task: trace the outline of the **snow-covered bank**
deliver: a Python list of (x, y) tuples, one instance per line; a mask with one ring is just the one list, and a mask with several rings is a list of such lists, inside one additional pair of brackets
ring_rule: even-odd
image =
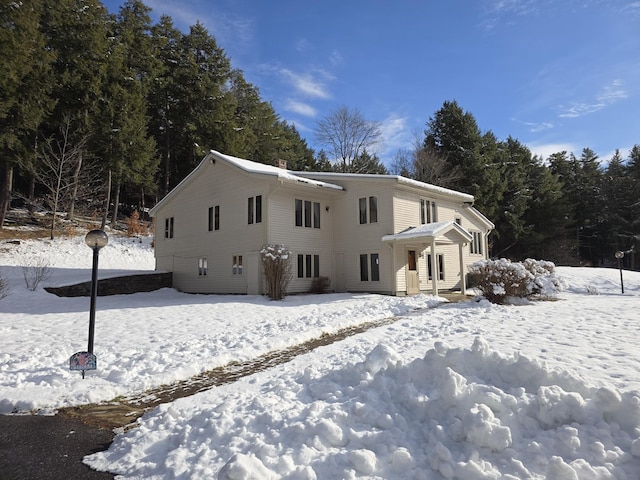
[[(86, 345), (88, 299), (59, 299), (40, 290), (31, 293), (23, 287), (18, 259), (0, 246), (0, 273), (11, 271), (11, 295), (0, 301), (0, 410), (44, 408), (104, 399), (184, 377), (206, 368), (251, 357), (357, 323), (398, 314), (400, 320), (301, 356), (284, 365), (160, 407), (146, 415), (135, 430), (117, 437), (110, 450), (87, 457), (86, 462), (95, 468), (119, 473), (121, 479), (166, 478), (285, 478), (289, 479), (360, 478), (409, 479), (640, 479), (640, 273), (624, 271), (625, 295), (621, 295), (618, 270), (583, 268), (557, 268), (569, 286), (558, 301), (499, 307), (484, 301), (434, 307), (440, 300), (426, 296), (398, 298), (369, 295), (302, 295), (273, 303), (261, 297), (184, 295), (171, 290), (98, 299), (96, 342), (98, 369), (82, 381), (77, 372), (68, 372), (68, 357)], [(82, 266), (72, 263), (76, 257), (87, 256), (87, 247), (78, 241), (78, 247), (60, 245), (44, 251), (20, 245), (27, 252), (67, 259), (55, 265), (60, 273), (90, 276), (90, 259)], [(122, 250), (123, 265), (117, 265), (118, 254), (100, 259), (105, 268), (138, 270), (153, 264), (150, 249), (136, 250), (137, 262), (128, 262), (129, 240), (109, 242)]]

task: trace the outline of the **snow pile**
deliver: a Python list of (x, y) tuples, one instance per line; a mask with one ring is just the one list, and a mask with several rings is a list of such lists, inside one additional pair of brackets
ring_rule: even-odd
[[(383, 319), (433, 307), (445, 301), (431, 296), (419, 296), (406, 299), (373, 295), (330, 294), (319, 296), (292, 296), (281, 302), (273, 302), (262, 296), (190, 295), (167, 289), (147, 293), (102, 297), (97, 298), (94, 351), (97, 357), (97, 370), (87, 372), (83, 381), (78, 371), (69, 371), (69, 358), (75, 353), (87, 349), (89, 297), (61, 298), (43, 291), (43, 287), (91, 280), (92, 254), (82, 237), (67, 239), (22, 241), (19, 245), (0, 243), (0, 275), (8, 279), (10, 295), (0, 301), (0, 414), (36, 410), (49, 414), (59, 407), (112, 400), (116, 396), (136, 393), (165, 384), (187, 379), (204, 371), (236, 361), (250, 360), (273, 350), (283, 349), (364, 322)], [(100, 251), (99, 276), (103, 277), (143, 272), (140, 268), (154, 264), (149, 239), (133, 239), (112, 235), (108, 245)], [(27, 258), (46, 258), (51, 266), (51, 278), (33, 292), (26, 289), (20, 265)]]
[(129, 478), (309, 479), (338, 478), (424, 479), (516, 479), (529, 478), (574, 479), (640, 478), (640, 398), (635, 394), (622, 394), (615, 389), (590, 387), (574, 376), (549, 370), (535, 360), (519, 355), (503, 356), (477, 337), (471, 349), (449, 348), (439, 342), (421, 358), (406, 363), (390, 346), (378, 344), (363, 361), (322, 375), (311, 365), (297, 375), (282, 376), (251, 388), (235, 388), (223, 395), (213, 391), (164, 405), (145, 418), (138, 428), (117, 438), (109, 451), (86, 457), (86, 463), (99, 470), (107, 469)]
[[(556, 267), (567, 288), (553, 302), (529, 302), (526, 306), (498, 305), (486, 301), (451, 304), (432, 296), (395, 297), (360, 294), (293, 295), (278, 303), (261, 296), (187, 295), (167, 288), (154, 292), (98, 298), (94, 349), (99, 365), (84, 378), (68, 369), (70, 355), (86, 348), (89, 298), (59, 298), (43, 291), (43, 287), (91, 280), (91, 252), (80, 238), (0, 243), (0, 275), (9, 282), (10, 295), (0, 301), (0, 413), (31, 410), (52, 414), (60, 406), (103, 401), (190, 377), (204, 370), (246, 360), (355, 325), (393, 317), (397, 320), (297, 357), (284, 364), (194, 396), (163, 405), (141, 419), (138, 428), (117, 437), (110, 450), (86, 458), (93, 467), (122, 474), (123, 479), (312, 478), (461, 479), (637, 480), (640, 476), (640, 376), (640, 317), (637, 310), (640, 293), (640, 272), (624, 271), (625, 294), (621, 293), (620, 272), (615, 269)], [(153, 255), (148, 238), (129, 239), (113, 235), (100, 254), (100, 277), (153, 270)], [(47, 258), (52, 276), (33, 292), (26, 289), (21, 268), (27, 258)]]

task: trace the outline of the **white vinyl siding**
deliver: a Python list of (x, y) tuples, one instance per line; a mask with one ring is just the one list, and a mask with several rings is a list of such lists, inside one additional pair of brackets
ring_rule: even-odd
[[(429, 215), (439, 222), (460, 220), (463, 227), (473, 234), (473, 242), (465, 239), (461, 248), (461, 233), (438, 239), (434, 254), (443, 255), (444, 279), (437, 282), (440, 289), (456, 288), (469, 264), (486, 255), (489, 222), (470, 208), (464, 197), (397, 181), (388, 177), (330, 174), (320, 180), (342, 186), (344, 190), (321, 187), (304, 182), (292, 183), (273, 176), (247, 172), (225, 161), (206, 162), (186, 183), (163, 201), (153, 213), (159, 224), (165, 226), (166, 238), (161, 231), (156, 239), (156, 268), (173, 272), (175, 288), (190, 292), (237, 293), (264, 293), (264, 281), (258, 252), (267, 244), (283, 244), (291, 253), (293, 279), (289, 285), (288, 293), (308, 292), (315, 274), (328, 277), (333, 287), (340, 290), (400, 294), (406, 292), (406, 249), (415, 250), (421, 291), (428, 292), (432, 284), (427, 278), (427, 258), (433, 246), (423, 239), (416, 239), (415, 244), (399, 245), (382, 243), (381, 237), (421, 225), (421, 198), (433, 202)], [(171, 218), (179, 220), (175, 225), (164, 222)], [(237, 261), (242, 257), (242, 275)], [(365, 268), (367, 281), (360, 280)], [(211, 228), (220, 230), (214, 234), (208, 233)], [(303, 275), (297, 278), (299, 264)], [(465, 264), (461, 273), (460, 256)], [(473, 253), (477, 245), (482, 253)], [(360, 224), (362, 204), (362, 219), (367, 223)]]

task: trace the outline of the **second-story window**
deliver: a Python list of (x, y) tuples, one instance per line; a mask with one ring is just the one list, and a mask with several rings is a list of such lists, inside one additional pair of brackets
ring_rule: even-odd
[(433, 223), (438, 221), (437, 218), (437, 207), (435, 202), (427, 199), (421, 198), (420, 201), (420, 216), (421, 224)]
[(359, 198), (359, 224), (373, 223), (377, 223), (378, 219), (377, 197), (373, 196)]
[(483, 253), (482, 244), (483, 240), (481, 232), (477, 232), (473, 231), (475, 232), (471, 232), (473, 237), (472, 241), (470, 245), (470, 253), (473, 254), (477, 254), (481, 255)]
[(174, 236), (174, 217), (170, 217), (165, 219), (165, 238), (173, 238)]
[(208, 231), (219, 230), (220, 226), (220, 209), (219, 205), (214, 207), (209, 207), (208, 212)]
[(307, 200), (295, 199), (295, 226), (303, 226), (309, 228), (320, 228), (320, 203)]
[(247, 208), (248, 220), (248, 224), (261, 223), (262, 219), (262, 195), (256, 195), (258, 196), (248, 198)]

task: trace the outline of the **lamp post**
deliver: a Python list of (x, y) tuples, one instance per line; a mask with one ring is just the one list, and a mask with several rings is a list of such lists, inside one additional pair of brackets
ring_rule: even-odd
[(621, 287), (621, 291), (623, 295), (624, 293), (624, 288), (622, 270), (621, 260), (624, 256), (625, 252), (621, 251), (616, 251), (615, 253), (615, 257), (617, 260), (620, 273)]
[(85, 370), (96, 370), (96, 358), (93, 352), (95, 321), (95, 308), (98, 286), (97, 275), (99, 250), (108, 244), (108, 236), (104, 231), (96, 229), (88, 232), (85, 238), (85, 242), (93, 251), (92, 277), (91, 286), (90, 314), (88, 344), (87, 352), (78, 352), (71, 356), (70, 361), (70, 370), (81, 370), (83, 380), (85, 375)]
[(96, 301), (98, 284), (97, 279), (98, 264), (99, 250), (108, 244), (108, 236), (104, 231), (96, 229), (88, 232), (85, 238), (85, 242), (93, 251), (92, 278), (91, 290), (90, 311), (88, 346), (87, 351), (92, 354), (93, 352), (95, 320), (95, 305)]

